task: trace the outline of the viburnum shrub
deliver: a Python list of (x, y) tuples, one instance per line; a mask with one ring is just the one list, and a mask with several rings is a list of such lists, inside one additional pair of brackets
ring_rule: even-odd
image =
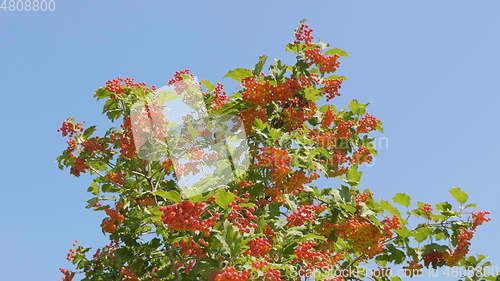
[[(87, 127), (71, 118), (63, 122), (60, 132), (68, 139), (68, 146), (58, 158), (59, 168), (69, 168), (71, 175), (89, 174), (94, 177), (88, 191), (95, 196), (89, 200), (87, 207), (103, 213), (102, 230), (109, 238), (109, 244), (94, 250), (76, 244), (68, 256), (75, 269), (60, 269), (67, 281), (79, 276), (85, 280), (198, 280), (225, 281), (248, 280), (274, 281), (295, 280), (400, 280), (397, 276), (389, 277), (379, 273), (399, 268), (409, 277), (421, 274), (423, 267), (474, 267), (474, 274), (466, 280), (480, 280), (481, 269), (490, 264), (483, 261), (485, 256), (468, 256), (471, 242), (481, 224), (490, 220), (486, 211), (471, 212), (475, 204), (467, 204), (468, 195), (459, 188), (454, 188), (449, 192), (460, 203), (455, 207), (447, 202), (432, 205), (419, 202), (412, 208), (409, 195), (398, 193), (392, 199), (402, 210), (385, 200), (377, 201), (372, 192), (361, 188), (359, 166), (372, 161), (377, 152), (374, 146), (374, 132), (382, 130), (382, 123), (374, 116), (366, 112), (367, 105), (352, 99), (347, 109), (339, 109), (330, 103), (337, 96), (345, 77), (335, 74), (346, 52), (314, 40), (311, 27), (302, 22), (295, 32), (295, 40), (286, 46), (287, 51), (295, 53), (295, 64), (287, 65), (277, 59), (265, 69), (267, 57), (262, 55), (253, 69), (237, 68), (225, 75), (241, 83), (238, 92), (227, 95), (221, 83), (213, 84), (203, 79), (200, 84), (209, 115), (234, 114), (243, 120), (250, 152), (250, 165), (245, 172), (226, 186), (186, 199), (182, 198), (178, 190), (175, 171), (171, 160), (145, 161), (138, 156), (131, 127), (131, 106), (153, 94), (156, 90), (130, 78), (110, 80), (93, 95), (104, 104), (103, 113), (116, 125), (95, 137), (96, 126)], [(345, 269), (370, 266), (377, 270), (361, 276), (345, 274)], [(169, 85), (193, 75), (187, 70), (176, 72)]]

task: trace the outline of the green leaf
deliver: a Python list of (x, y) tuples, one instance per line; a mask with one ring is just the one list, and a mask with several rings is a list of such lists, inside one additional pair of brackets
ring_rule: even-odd
[(448, 232), (444, 229), (436, 229), (434, 232), (436, 240), (443, 240), (448, 238), (449, 237)]
[(396, 248), (393, 244), (389, 244), (388, 246), (387, 244), (388, 256), (388, 260), (393, 262), (397, 264), (401, 264), (404, 261), (405, 257), (406, 257), (404, 252)]
[(90, 208), (96, 206), (97, 202), (98, 203), (100, 199), (99, 197), (95, 197), (93, 198), (92, 198), (88, 200), (87, 201), (88, 204), (87, 204), (86, 208)]
[(106, 163), (104, 161), (100, 160), (90, 160), (88, 161), (87, 162), (88, 166), (89, 166), (94, 169), (100, 171), (106, 171), (107, 169)]
[(215, 87), (210, 81), (206, 80), (202, 80), (201, 82), (207, 89), (207, 90), (211, 92), (212, 91), (216, 88)]
[(287, 70), (287, 66), (282, 64), (281, 60), (277, 59), (274, 59), (274, 64), (269, 67), (269, 75), (271, 75), (276, 81), (280, 81), (284, 76)]
[(310, 240), (317, 240), (325, 241), (329, 240), (325, 237), (321, 235), (318, 235), (313, 233), (309, 233), (305, 235), (304, 235), (301, 240), (305, 240), (303, 241)]
[(416, 241), (420, 243), (424, 241), (428, 238), (428, 236), (432, 234), (432, 228), (428, 227), (421, 227), (413, 231), (412, 235), (415, 239)]
[(443, 203), (436, 204), (435, 206), (438, 211), (443, 212), (447, 212), (447, 213), (451, 211), (452, 209), (452, 205), (450, 203), (446, 202), (441, 202)]
[(347, 80), (349, 79), (345, 76), (341, 76), (334, 74), (332, 75), (331, 75), (327, 77), (325, 77), (325, 80)]
[(406, 207), (409, 207), (410, 205), (410, 196), (404, 193), (397, 193), (392, 199), (394, 202)]
[(267, 60), (267, 56), (265, 55), (259, 57), (259, 61), (257, 63), (254, 67), (253, 73), (256, 75), (259, 75), (261, 72)]
[(370, 209), (365, 203), (360, 203), (361, 207), (362, 207), (360, 216), (363, 217), (369, 217), (375, 215), (375, 212)]
[(271, 127), (269, 131), (269, 135), (271, 138), (271, 139), (275, 141), (280, 139), (284, 134), (284, 133), (277, 129)]
[(107, 87), (101, 87), (103, 88), (99, 88), (94, 94), (94, 98), (95, 96), (98, 100), (109, 97), (112, 95), (112, 92), (109, 91), (105, 88)]
[(349, 55), (346, 51), (336, 48), (332, 48), (334, 49), (331, 49), (325, 52), (326, 55), (334, 55), (345, 56), (349, 56)]
[(352, 194), (348, 186), (342, 185), (341, 188), (338, 189), (338, 192), (341, 199), (345, 202), (350, 202), (352, 198)]
[(178, 191), (173, 190), (166, 192), (168, 191), (164, 191), (160, 190), (159, 191), (153, 192), (153, 194), (161, 197), (164, 199), (170, 200), (171, 201), (175, 203), (178, 203), (182, 201), (181, 195), (180, 195)]
[(88, 191), (95, 195), (98, 195), (99, 193), (99, 185), (97, 185), (97, 184), (93, 182), (88, 189)]
[(105, 193), (112, 192), (118, 192), (119, 190), (119, 188), (116, 188), (118, 187), (112, 184), (106, 183), (101, 186), (102, 192), (107, 192)]
[(359, 103), (356, 99), (354, 99), (349, 103), (348, 107), (354, 114), (359, 115), (363, 115), (366, 111), (366, 106), (369, 104), (363, 104)]
[(217, 204), (223, 208), (227, 209), (229, 204), (235, 200), (235, 194), (234, 194), (231, 192), (221, 189), (217, 191), (215, 195), (216, 200), (215, 201)]
[(296, 203), (292, 200), (291, 200), (289, 195), (287, 194), (284, 195), (285, 202), (290, 210), (294, 212), (297, 211), (297, 207)]
[(251, 77), (253, 76), (253, 74), (251, 70), (243, 68), (237, 68), (235, 69), (230, 71), (223, 77), (227, 77), (232, 78), (237, 81), (241, 82), (244, 78)]
[(257, 118), (254, 122), (253, 125), (256, 130), (263, 130), (267, 127), (267, 123), (266, 125), (262, 120)]
[(466, 205), (465, 204), (464, 208), (476, 208), (477, 206), (477, 204), (471, 203)]
[(467, 201), (469, 196), (468, 195), (467, 193), (461, 190), (461, 188), (457, 187), (453, 188), (448, 192), (460, 203), (463, 204)]
[(360, 181), (362, 173), (357, 170), (357, 165), (353, 165), (348, 171), (346, 174), (347, 182), (348, 183), (351, 185), (358, 185)]
[(86, 139), (94, 133), (96, 129), (96, 126), (92, 126), (88, 128), (83, 132), (83, 137)]
[(311, 101), (316, 101), (320, 99), (322, 95), (322, 91), (313, 87), (309, 87), (304, 90), (305, 94), (305, 98)]
[(381, 208), (386, 211), (390, 213), (392, 215), (400, 217), (401, 215), (398, 209), (391, 204), (390, 202), (383, 200), (380, 203)]
[(410, 232), (409, 230), (405, 228), (400, 228), (402, 229), (397, 229), (393, 231), (397, 233), (397, 234), (403, 238), (406, 238), (410, 236)]

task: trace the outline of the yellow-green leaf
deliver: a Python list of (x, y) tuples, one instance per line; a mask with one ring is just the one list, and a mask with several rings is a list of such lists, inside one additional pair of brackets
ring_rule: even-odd
[(460, 203), (463, 204), (467, 201), (469, 196), (468, 195), (467, 193), (461, 190), (461, 188), (457, 187), (453, 188), (448, 192)]

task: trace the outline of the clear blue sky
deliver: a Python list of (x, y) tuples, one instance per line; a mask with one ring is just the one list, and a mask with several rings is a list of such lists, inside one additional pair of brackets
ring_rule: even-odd
[(80, 1), (56, 0), (57, 10), (51, 13), (15, 12), (0, 11), (0, 73), (2, 108), (0, 112), (2, 160), (0, 164), (1, 186), (0, 279), (8, 281), (46, 281), (60, 279), (58, 267), (68, 265), (64, 257), (73, 240), (79, 239), (83, 245), (100, 246), (104, 240), (99, 228), (100, 215), (84, 209), (88, 179), (71, 177), (57, 168), (54, 160), (65, 144), (56, 131), (61, 121), (70, 115), (87, 122), (106, 125), (95, 100), (91, 97), (92, 91), (115, 76), (132, 77), (161, 87), (176, 70), (188, 67), (202, 79), (220, 80), (227, 70), (241, 66), (252, 66), (260, 54), (284, 57), (283, 46), (291, 39), (292, 31), (300, 19), (307, 18), (315, 29), (317, 37), (349, 52), (352, 56), (344, 60), (341, 72), (349, 77), (337, 102), (344, 104), (351, 98), (372, 102), (369, 111), (384, 121), (389, 144), (387, 149), (382, 149), (375, 165), (364, 173), (363, 186), (371, 188), (380, 196), (388, 198), (397, 192), (406, 192), (419, 200), (433, 203), (451, 199), (447, 192), (452, 186), (460, 186), (471, 194), (470, 200), (493, 212), (496, 220), (482, 228), (475, 237), (473, 251), (490, 255), (495, 265), (500, 265), (499, 231), (500, 227), (499, 181), (500, 137), (499, 123), (500, 91), (500, 2), (495, 0), (469, 1), (450, 0), (386, 1), (174, 1), (149, 0), (145, 1)]

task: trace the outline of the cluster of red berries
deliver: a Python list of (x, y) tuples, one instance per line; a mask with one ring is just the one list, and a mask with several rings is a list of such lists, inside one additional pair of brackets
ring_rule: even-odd
[(457, 236), (457, 246), (448, 258), (448, 265), (453, 266), (457, 264), (460, 260), (468, 254), (470, 245), (471, 245), (470, 240), (473, 238), (474, 232), (469, 230), (463, 229), (462, 229)]
[[(319, 70), (322, 72), (329, 73), (335, 72), (340, 65), (340, 62), (337, 60), (341, 57), (337, 55), (331, 55), (333, 56), (326, 55), (321, 52), (320, 48), (311, 48), (313, 49), (308, 49), (304, 50), (304, 54), (305, 56), (308, 60), (309, 64), (315, 64), (319, 66)], [(337, 80), (340, 81), (342, 80)]]
[(70, 173), (76, 176), (80, 176), (81, 173), (86, 171), (89, 168), (84, 159), (77, 157), (73, 154), (73, 151), (76, 147), (77, 143), (75, 138), (75, 134), (83, 132), (82, 123), (75, 123), (74, 118), (70, 117), (63, 121), (61, 128), (56, 131), (61, 132), (62, 136), (68, 136), (68, 140), (67, 142), (68, 146), (67, 150), (69, 153), (69, 157), (74, 159), (73, 164), (70, 170)]
[(121, 85), (122, 80), (121, 78), (117, 78), (119, 79), (110, 80), (106, 82), (106, 89), (116, 94), (120, 94), (124, 91)]
[(299, 75), (297, 78), (301, 87), (305, 88), (309, 87), (314, 86), (320, 83), (321, 79), (319, 78), (317, 73), (309, 73), (309, 75)]
[[(173, 244), (174, 247), (180, 247), (182, 252), (184, 256), (189, 257), (194, 257), (203, 258), (207, 257), (207, 255), (204, 250), (200, 247), (200, 245), (196, 243), (190, 239), (190, 240), (186, 241), (182, 240), (180, 242), (176, 243)], [(199, 243), (202, 243), (204, 246), (208, 246), (208, 242), (202, 239), (199, 239)]]
[(316, 269), (318, 269), (326, 271), (330, 269), (334, 266), (337, 261), (330, 256), (330, 252), (328, 250), (323, 252), (318, 250), (314, 248), (318, 244), (314, 241), (309, 241), (298, 244), (294, 251), (296, 257), (291, 261), (294, 263), (301, 264), (300, 274), (305, 276), (309, 276)]
[(371, 163), (373, 159), (373, 157), (371, 153), (368, 148), (367, 148), (363, 146), (359, 147), (357, 151), (353, 153), (352, 157), (351, 158), (352, 163), (357, 164), (367, 163)]
[(359, 203), (366, 202), (370, 197), (371, 199), (372, 194), (367, 192), (363, 193), (362, 193), (356, 196), (355, 200), (356, 204), (361, 204)]
[(120, 171), (116, 172), (112, 172), (107, 174), (107, 178), (112, 182), (116, 184), (120, 184), (121, 185), (125, 183), (125, 179), (123, 173)]
[[(86, 172), (88, 168), (87, 159), (93, 156), (97, 153), (102, 153), (104, 159), (109, 160), (112, 156), (112, 150), (108, 148), (108, 145), (105, 140), (98, 137), (94, 137), (88, 139), (81, 142), (81, 149), (77, 151), (80, 155), (76, 156), (72, 153), (69, 155), (75, 160), (70, 172), (74, 175), (78, 176), (82, 173)], [(67, 149), (74, 150), (76, 145), (76, 141)]]
[(281, 274), (280, 270), (271, 268), (269, 268), (265, 271), (264, 276), (264, 281), (283, 281), (285, 280), (281, 278)]
[(271, 102), (276, 102), (281, 105), (292, 104), (295, 102), (295, 94), (302, 88), (299, 82), (293, 79), (288, 78), (283, 82), (277, 85), (273, 85), (267, 80), (261, 81), (256, 77), (248, 77), (242, 80), (242, 86), (244, 89), (242, 93), (243, 99), (252, 105), (264, 107)]
[(375, 225), (364, 218), (359, 216), (355, 216), (343, 223), (334, 225), (339, 231), (339, 236), (349, 241), (355, 251), (363, 253), (370, 257), (374, 256), (384, 249), (384, 242), (392, 236), (392, 230), (402, 227), (399, 220), (396, 216), (391, 219), (387, 219), (382, 222), (384, 229), (383, 231), (379, 230)]
[(392, 218), (388, 218), (384, 219), (381, 223), (383, 227), (384, 232), (387, 238), (391, 238), (393, 235), (393, 230), (401, 229), (402, 226), (401, 221), (398, 216), (393, 216)]
[[(79, 157), (76, 157), (73, 165), (70, 170), (70, 173), (78, 177), (79, 176), (83, 173), (86, 172), (89, 167), (86, 163), (85, 160)], [(75, 156), (73, 155), (72, 155), (73, 157)]]
[(185, 69), (175, 72), (175, 73), (172, 79), (168, 81), (168, 85), (172, 85), (176, 83), (184, 80), (186, 76), (193, 77), (193, 76), (190, 71), (191, 70)]
[(313, 41), (314, 37), (312, 35), (313, 29), (308, 26), (307, 24), (303, 23), (301, 23), (297, 29), (296, 29), (294, 34), (295, 38), (296, 39), (294, 43), (296, 44), (300, 44), (311, 45)]
[(314, 102), (308, 101), (305, 106), (295, 107), (291, 106), (284, 109), (284, 115), (286, 123), (285, 127), (288, 131), (292, 131), (303, 126), (303, 124), (314, 116), (316, 106)]
[(226, 93), (223, 90), (224, 85), (218, 82), (213, 92), (214, 98), (214, 102), (213, 100), (214, 105), (214, 109), (219, 109), (225, 105), (230, 100)]
[[(313, 63), (319, 66), (320, 71), (328, 73), (336, 71), (340, 64), (338, 61), (339, 55), (333, 55), (331, 56), (322, 54), (320, 47), (315, 47), (313, 48), (307, 48), (304, 52), (305, 56), (309, 61), (309, 63)], [(313, 30), (307, 25), (301, 22), (301, 25), (296, 29), (295, 34), (295, 39), (294, 44), (303, 44), (307, 46), (312, 46), (314, 45), (313, 41), (314, 37), (312, 35)]]
[(84, 151), (90, 155), (91, 155), (97, 152), (111, 152), (109, 151), (111, 150), (107, 149), (107, 145), (104, 140), (98, 137), (94, 137), (86, 140), (82, 142), (83, 151)]
[(77, 240), (72, 244), (72, 247), (69, 251), (67, 255), (67, 259), (68, 261), (72, 261), (76, 256), (77, 251), (79, 247), (78, 245), (79, 241)]
[(427, 253), (424, 257), (424, 263), (426, 266), (431, 265), (435, 268), (436, 267), (441, 266), (445, 264), (449, 266), (454, 266), (464, 257), (468, 254), (471, 243), (470, 240), (474, 237), (474, 232), (478, 226), (482, 224), (491, 220), (491, 218), (484, 217), (491, 212), (483, 211), (482, 211), (472, 213), (473, 219), (471, 230), (465, 229), (463, 228), (458, 231), (457, 237), (457, 245), (453, 251), (436, 251), (434, 250)]
[(111, 140), (116, 146), (120, 147), (120, 152), (122, 157), (130, 159), (135, 157), (136, 153), (136, 149), (132, 129), (131, 118), (128, 116), (123, 118), (123, 122), (121, 126), (123, 132), (119, 133), (116, 133), (111, 136)]
[(184, 268), (183, 271), (185, 274), (188, 274), (193, 268), (196, 263), (196, 260), (194, 259), (190, 259), (192, 260), (188, 260), (187, 263), (181, 261), (176, 263), (174, 267), (175, 267), (176, 271), (177, 270), (183, 267)]
[(268, 266), (270, 264), (267, 261), (267, 257), (263, 258), (265, 259), (254, 261), (252, 263), (252, 267), (255, 269), (260, 270)]
[(156, 201), (154, 197), (150, 196), (144, 198), (139, 200), (139, 204), (143, 206), (152, 206), (156, 204)]
[(337, 131), (335, 136), (340, 139), (347, 139), (351, 137), (353, 135), (352, 134), (351, 130), (354, 125), (355, 124), (351, 121), (338, 120), (337, 125), (336, 131)]
[(336, 136), (331, 131), (328, 131), (324, 132), (316, 132), (316, 133), (312, 135), (312, 139), (318, 143), (321, 147), (326, 148), (334, 147), (336, 142)]
[(330, 164), (335, 168), (333, 169), (338, 170), (340, 167), (341, 166), (346, 163), (349, 159), (346, 153), (343, 151), (339, 149), (335, 149), (332, 155), (332, 157), (329, 161), (329, 165)]
[(376, 129), (378, 125), (378, 119), (374, 116), (368, 113), (364, 115), (358, 122), (357, 132), (360, 133), (367, 133)]
[(427, 219), (430, 219), (431, 218), (431, 214), (433, 210), (432, 205), (427, 203), (426, 203), (420, 208), (418, 209), (421, 210), (427, 217)]
[[(241, 197), (237, 195), (235, 196), (235, 200), (227, 205), (231, 210), (227, 218), (236, 227), (241, 231), (246, 233), (250, 233), (250, 228), (257, 228), (257, 224), (255, 222), (259, 218), (253, 214), (256, 210), (254, 207), (243, 207), (239, 204), (245, 202), (245, 198), (247, 198), (251, 195), (248, 193), (244, 193)], [(233, 193), (238, 193), (238, 191), (234, 189)]]
[(289, 106), (298, 105), (299, 101), (295, 95), (301, 88), (300, 82), (290, 78), (286, 78), (285, 81), (279, 84), (272, 88), (272, 100), (277, 102), (282, 105), (288, 104)]
[[(145, 88), (147, 84), (140, 82), (142, 83), (136, 83), (134, 78), (125, 78), (125, 79), (118, 77), (118, 78), (111, 80), (107, 81), (106, 84), (106, 89), (111, 92), (112, 92), (117, 95), (123, 94), (124, 90), (123, 86), (131, 88)], [(154, 86), (153, 89), (154, 91)]]
[(261, 206), (274, 202), (279, 202), (281, 203), (285, 201), (284, 196), (283, 198), (284, 193), (283, 189), (277, 186), (272, 186), (274, 187), (265, 187), (264, 192), (269, 197), (259, 202), (258, 201), (258, 205), (263, 205)]
[(308, 177), (304, 172), (299, 171), (292, 174), (287, 181), (287, 182), (285, 186), (286, 191), (293, 194), (297, 194), (299, 192), (304, 190), (304, 184), (307, 184), (311, 182), (319, 177), (319, 174), (315, 173), (311, 173)]
[(64, 121), (62, 122), (62, 126), (56, 131), (61, 132), (61, 133), (63, 137), (68, 136), (71, 138), (75, 134), (83, 131), (82, 124), (83, 123), (75, 123), (74, 118), (70, 117), (69, 117)]
[(188, 161), (184, 163), (178, 163), (175, 170), (176, 176), (180, 177), (185, 176), (190, 174), (195, 175), (200, 171), (200, 166), (202, 163), (195, 161)]
[(269, 101), (270, 95), (273, 91), (272, 90), (273, 87), (268, 80), (262, 82), (253, 77), (249, 77), (242, 80), (242, 87), (245, 89), (242, 93), (243, 99), (249, 103), (256, 106), (260, 106), (264, 107)]
[(74, 273), (68, 270), (63, 268), (59, 268), (59, 271), (64, 275), (61, 279), (61, 281), (72, 281), (74, 276)]
[(323, 115), (321, 126), (324, 129), (328, 128), (335, 120), (336, 118), (335, 112), (330, 108), (328, 108), (326, 112)]
[(283, 178), (292, 170), (289, 166), (292, 159), (290, 155), (287, 150), (280, 149), (275, 147), (266, 147), (261, 149), (261, 154), (258, 155), (256, 165), (269, 167), (271, 170), (271, 176), (275, 182), (282, 182)]
[(117, 209), (107, 209), (105, 211), (109, 218), (104, 219), (102, 223), (101, 222), (101, 226), (104, 232), (112, 233), (116, 231), (117, 227), (117, 225), (123, 222), (125, 218)]
[(485, 216), (491, 214), (491, 212), (487, 211), (480, 211), (478, 212), (474, 212), (472, 213), (473, 223), (473, 229), (477, 228), (476, 227), (481, 225), (485, 223), (483, 222), (488, 222), (492, 220), (492, 219)]
[(316, 215), (320, 213), (326, 209), (326, 207), (322, 205), (305, 205), (298, 207), (298, 211), (291, 213), (288, 217), (287, 215), (288, 225), (291, 226), (299, 226), (303, 225), (306, 221), (314, 222), (315, 220)]
[(254, 106), (243, 110), (239, 116), (243, 121), (244, 126), (246, 134), (250, 135), (252, 133), (252, 129), (255, 119), (266, 120), (267, 118), (266, 112), (265, 108), (262, 108)]
[(116, 250), (119, 246), (118, 245), (118, 241), (114, 240), (107, 245), (101, 249), (97, 249), (93, 256), (92, 260), (96, 260), (103, 255), (106, 255), (107, 257), (112, 259), (114, 256)]
[(255, 257), (258, 257), (266, 255), (270, 250), (272, 246), (269, 241), (270, 240), (266, 237), (259, 237), (250, 241), (249, 245), (250, 247), (248, 251), (248, 254)]
[(248, 270), (244, 270), (240, 272), (238, 271), (233, 267), (226, 267), (224, 271), (220, 273), (215, 277), (215, 281), (244, 281), (248, 280), (250, 276), (250, 272)]
[(444, 265), (445, 263), (446, 265), (447, 257), (450, 255), (446, 252), (445, 252), (434, 250), (432, 250), (425, 254), (423, 258), (424, 264), (426, 266), (432, 265), (433, 268), (439, 267)]
[(120, 272), (123, 276), (123, 280), (121, 281), (139, 281), (139, 280), (136, 275), (136, 274), (131, 271), (126, 267), (121, 267)]
[(202, 219), (202, 216), (205, 212), (206, 203), (195, 203), (188, 201), (184, 201), (173, 205), (161, 207), (160, 209), (163, 213), (162, 218), (163, 222), (169, 226), (169, 230), (173, 232), (176, 231), (199, 231), (205, 233), (206, 237), (210, 235), (210, 228), (215, 225), (219, 216), (217, 212), (212, 214), (208, 219)]
[(167, 174), (167, 175), (174, 171), (173, 167), (173, 163), (171, 159), (168, 159), (164, 161), (163, 160), (162, 165), (164, 169), (165, 174)]
[[(163, 141), (165, 138), (165, 127), (168, 122), (164, 112), (165, 106), (161, 95), (153, 96), (153, 100), (146, 100), (144, 106), (133, 108), (130, 113), (129, 119), (130, 119), (130, 127), (128, 123), (121, 127), (125, 130), (131, 130), (136, 147), (140, 147), (145, 144), (148, 140), (157, 141)], [(124, 123), (129, 121), (124, 119)]]
[(242, 181), (238, 182), (238, 186), (242, 189), (249, 188), (253, 186), (254, 184), (254, 182), (250, 180), (246, 181)]

